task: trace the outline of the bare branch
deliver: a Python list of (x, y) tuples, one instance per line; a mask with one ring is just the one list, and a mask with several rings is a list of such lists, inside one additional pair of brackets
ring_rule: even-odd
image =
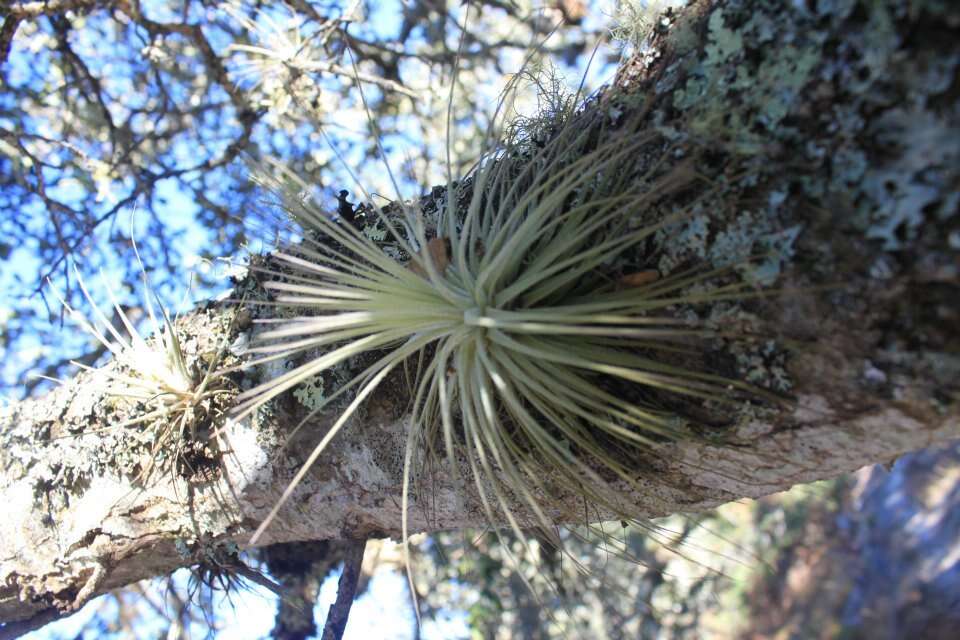
[(345, 553), (343, 570), (338, 585), (337, 598), (328, 611), (328, 615), (322, 635), (322, 640), (341, 640), (348, 620), (350, 611), (354, 600), (361, 572), (366, 540), (359, 540), (348, 543)]
[(12, 42), (22, 18), (11, 14), (7, 16), (0, 27), (0, 67), (5, 63), (9, 55), (12, 46)]
[(9, 15), (20, 19), (33, 18), (45, 15), (51, 15), (63, 13), (67, 11), (84, 12), (89, 11), (99, 6), (106, 6), (113, 3), (108, 0), (39, 0), (31, 2), (12, 3), (8, 9)]

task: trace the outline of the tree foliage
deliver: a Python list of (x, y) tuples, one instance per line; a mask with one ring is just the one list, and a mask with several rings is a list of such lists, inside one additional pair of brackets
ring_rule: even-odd
[[(323, 123), (338, 150), (359, 168), (369, 191), (392, 200), (392, 192), (377, 164), (364, 162), (377, 154), (372, 140), (379, 137), (411, 193), (441, 181), (447, 88), (454, 76), (459, 87), (452, 115), (459, 132), (453, 148), (458, 170), (474, 162), (504, 75), (516, 68), (532, 43), (555, 31), (541, 56), (576, 69), (606, 32), (600, 15), (584, 21), (584, 5), (569, 1), (541, 8), (525, 3), (485, 2), (466, 28), (465, 46), (454, 75), (462, 9), (453, 3), (301, 2), (165, 2), (64, 0), (56, 2), (13, 2), (3, 22), (0, 113), (0, 209), (16, 213), (0, 220), (0, 259), (5, 263), (4, 284), (15, 301), (0, 320), (0, 337), (5, 348), (33, 356), (5, 363), (2, 380), (8, 394), (19, 396), (24, 372), (33, 365), (47, 376), (65, 375), (69, 357), (91, 365), (104, 351), (70, 339), (59, 351), (46, 346), (60, 342), (57, 305), (48, 303), (44, 282), (53, 278), (71, 303), (79, 300), (72, 264), (86, 277), (103, 268), (133, 284), (138, 278), (129, 247), (134, 235), (156, 288), (171, 307), (194, 274), (193, 293), (200, 296), (216, 288), (214, 260), (237, 255), (271, 222), (261, 217), (245, 162), (269, 156), (279, 158), (329, 202), (352, 183), (321, 138), (315, 123)], [(119, 292), (133, 315), (144, 315), (130, 292)], [(369, 119), (359, 97), (357, 81), (363, 83), (373, 116)], [(28, 379), (27, 390), (43, 385)]]

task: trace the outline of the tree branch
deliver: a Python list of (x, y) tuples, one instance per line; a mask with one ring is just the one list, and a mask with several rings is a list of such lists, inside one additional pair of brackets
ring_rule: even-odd
[(12, 46), (12, 42), (22, 18), (11, 14), (6, 17), (0, 27), (0, 68), (7, 60)]
[(31, 2), (12, 2), (7, 10), (9, 15), (19, 19), (34, 18), (41, 16), (59, 14), (69, 11), (82, 12), (88, 11), (99, 6), (110, 5), (109, 1), (103, 0), (39, 0)]
[(341, 640), (344, 632), (355, 596), (361, 572), (366, 540), (349, 541), (345, 551), (344, 564), (342, 573), (339, 580), (336, 600), (329, 608), (327, 618), (322, 635), (322, 640)]

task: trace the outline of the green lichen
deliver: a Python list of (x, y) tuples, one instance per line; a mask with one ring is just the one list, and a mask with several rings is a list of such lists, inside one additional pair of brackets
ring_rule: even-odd
[(658, 232), (658, 242), (663, 245), (665, 249), (658, 263), (658, 269), (660, 273), (667, 274), (671, 273), (685, 260), (692, 258), (702, 259), (706, 257), (708, 244), (709, 230), (709, 217), (699, 212), (682, 223), (667, 228)]
[[(702, 55), (688, 58), (686, 80), (673, 92), (673, 107), (686, 112), (690, 131), (698, 136), (724, 141), (726, 150), (752, 156), (763, 151), (771, 132), (780, 133), (784, 121), (798, 101), (798, 96), (822, 58), (821, 40), (815, 31), (810, 34), (793, 26), (795, 21), (784, 21), (779, 14), (785, 9), (780, 2), (776, 8), (765, 2), (731, 2), (728, 6), (716, 9), (709, 17), (707, 39)], [(811, 21), (794, 10), (794, 19), (803, 22)]]
[(729, 29), (725, 23), (725, 17), (721, 11), (716, 11), (709, 17), (708, 28), (708, 43), (705, 49), (706, 58), (704, 62), (704, 66), (715, 67), (724, 63), (743, 50), (743, 37), (741, 33)]
[[(912, 247), (928, 223), (946, 224), (944, 239), (957, 230), (960, 205), (960, 108), (953, 96), (960, 67), (960, 51), (942, 45), (955, 39), (960, 22), (960, 5), (906, 0), (830, 0), (808, 5), (770, 0), (733, 0), (716, 7), (707, 20), (706, 44), (670, 65), (656, 86), (678, 115), (657, 114), (662, 128), (677, 142), (687, 139), (730, 153), (728, 174), (734, 165), (747, 176), (730, 182), (719, 200), (736, 198), (738, 193), (761, 185), (784, 197), (780, 207), (758, 208), (719, 237), (714, 256), (726, 249), (739, 256), (746, 246), (764, 245), (742, 235), (749, 224), (771, 222), (763, 232), (784, 235), (766, 240), (772, 249), (790, 254), (796, 236), (790, 219), (799, 202), (834, 213), (837, 228), (851, 227), (883, 250), (898, 251)], [(679, 236), (691, 256), (704, 253), (702, 235), (689, 224)], [(766, 282), (782, 267), (768, 262), (756, 275)], [(927, 33), (922, 42), (906, 42), (908, 33)], [(660, 266), (674, 266), (669, 257)]]
[(754, 103), (762, 107), (758, 110), (757, 121), (768, 131), (772, 131), (779, 127), (792, 108), (800, 91), (807, 82), (811, 72), (820, 60), (820, 52), (812, 47), (787, 46), (777, 49), (777, 53), (763, 61), (753, 76), (742, 67), (738, 69), (737, 78), (731, 86), (735, 89), (746, 92)]
[(364, 235), (375, 242), (383, 242), (387, 236), (387, 232), (381, 220), (377, 219), (362, 228), (362, 230)]
[[(872, 241), (877, 241), (882, 250), (895, 251), (909, 248), (919, 239), (921, 230), (929, 222), (943, 223), (956, 216), (958, 201), (956, 185), (960, 175), (960, 114), (955, 101), (946, 97), (958, 74), (960, 53), (937, 45), (952, 21), (954, 30), (960, 23), (957, 6), (902, 0), (866, 0), (845, 3), (832, 17), (834, 56), (830, 63), (822, 68), (817, 77), (830, 101), (829, 109), (816, 116), (820, 128), (810, 132), (820, 139), (808, 149), (805, 161), (811, 163), (801, 187), (805, 193), (838, 210), (849, 212), (844, 221)], [(910, 45), (910, 55), (905, 55), (905, 34), (912, 30), (930, 35), (921, 42)], [(852, 3), (859, 11), (849, 10)]]
[(735, 353), (737, 362), (738, 370), (742, 372), (745, 380), (760, 387), (782, 392), (788, 392), (793, 386), (785, 367), (786, 357), (786, 352), (779, 348), (774, 340), (768, 340), (760, 343), (742, 343), (733, 347), (731, 351)]
[(307, 409), (311, 411), (315, 410), (321, 407), (326, 400), (324, 395), (325, 389), (323, 377), (318, 375), (304, 382), (293, 391), (294, 397)]
[[(760, 285), (771, 285), (776, 281), (784, 267), (789, 263), (794, 253), (794, 245), (802, 228), (799, 224), (783, 229), (777, 229), (770, 226), (772, 216), (745, 211), (732, 223), (719, 232), (709, 251), (709, 258), (714, 266), (736, 265), (738, 271), (750, 282)], [(774, 203), (779, 200), (777, 191), (770, 195)]]
[[(702, 213), (694, 215), (684, 222), (661, 231), (657, 241), (663, 245), (663, 251), (657, 266), (661, 273), (671, 273), (685, 262), (706, 260), (713, 268), (732, 266), (748, 281), (759, 286), (768, 286), (774, 283), (794, 256), (795, 244), (803, 226), (796, 224), (786, 228), (778, 227), (776, 217), (764, 209), (743, 211), (730, 219), (722, 221), (714, 220)], [(769, 199), (769, 206), (774, 210), (782, 204), (785, 194), (773, 191)]]
[[(912, 109), (892, 109), (876, 120), (870, 130), (877, 142), (898, 152), (882, 166), (866, 172), (861, 183), (857, 220), (864, 225), (867, 237), (882, 240), (884, 250), (900, 249), (915, 238), (919, 229), (929, 217), (943, 222), (957, 213), (957, 192), (944, 196), (951, 188), (950, 180), (958, 175), (956, 167), (960, 166), (960, 128), (916, 104)], [(955, 55), (952, 61), (955, 67), (958, 59)]]
[(353, 376), (362, 371), (365, 367), (364, 363), (356, 358), (351, 358), (331, 368), (322, 374), (317, 375), (305, 381), (293, 390), (293, 396), (303, 408), (310, 412), (317, 411), (326, 407), (331, 412), (335, 412), (341, 403), (349, 401), (349, 394), (334, 400), (331, 406), (327, 406), (330, 402), (330, 396), (351, 380)]
[(183, 538), (178, 537), (174, 539), (174, 545), (177, 552), (181, 559), (186, 560), (190, 559), (192, 556), (192, 552), (190, 549), (190, 542)]

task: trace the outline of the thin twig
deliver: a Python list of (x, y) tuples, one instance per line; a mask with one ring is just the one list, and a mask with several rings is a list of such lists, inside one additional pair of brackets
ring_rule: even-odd
[(339, 581), (336, 601), (330, 606), (322, 635), (322, 640), (341, 640), (355, 596), (363, 559), (366, 544), (366, 540), (349, 541), (345, 549), (344, 566)]
[(40, 0), (31, 2), (11, 3), (6, 9), (10, 15), (21, 19), (26, 18), (35, 18), (44, 15), (51, 15), (68, 11), (82, 12), (91, 10), (104, 3), (96, 0)]
[(271, 580), (259, 572), (252, 569), (239, 560), (234, 564), (229, 565), (229, 569), (233, 571), (238, 575), (269, 590), (279, 597), (284, 597), (284, 590), (282, 586)]

